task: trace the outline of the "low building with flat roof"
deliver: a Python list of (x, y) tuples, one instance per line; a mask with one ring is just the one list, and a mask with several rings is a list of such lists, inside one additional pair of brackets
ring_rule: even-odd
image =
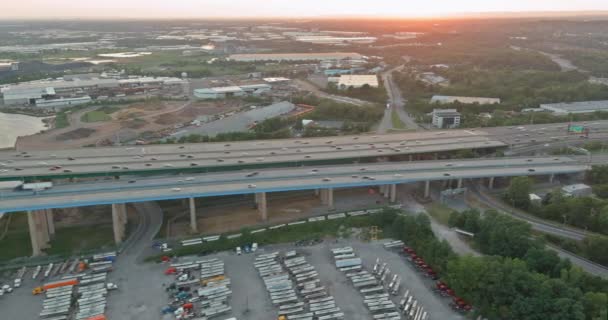
[(219, 87), (196, 89), (194, 91), (194, 96), (199, 99), (222, 99), (230, 97), (235, 97), (249, 95), (258, 95), (269, 92), (272, 88), (272, 86), (268, 84), (253, 84), (251, 85), (233, 86), (223, 87)]
[(263, 61), (311, 61), (334, 60), (338, 61), (340, 60), (353, 59), (358, 60), (363, 58), (363, 56), (357, 53), (351, 53), (334, 52), (330, 53), (284, 53), (252, 54), (234, 54), (229, 56), (229, 60), (248, 62)]
[(599, 101), (594, 101), (572, 102), (559, 103), (547, 104), (541, 104), (540, 108), (557, 114), (584, 113), (591, 113), (595, 112), (600, 111), (608, 112), (608, 100), (603, 100)]
[(464, 104), (498, 104), (502, 101), (498, 98), (476, 97), (449, 96), (438, 95), (434, 95), (430, 101), (431, 103), (446, 104), (454, 103), (458, 102)]
[(455, 109), (434, 109), (432, 113), (432, 123), (434, 127), (441, 128), (455, 128), (460, 126), (461, 118), (461, 114)]
[(378, 88), (379, 84), (377, 75), (340, 75), (338, 82), (338, 88), (342, 89), (346, 89), (350, 87), (355, 88), (359, 88), (368, 85), (371, 87)]
[(35, 102), (36, 107), (43, 108), (53, 108), (57, 109), (85, 104), (92, 102), (91, 96), (84, 96), (82, 97), (67, 98), (49, 99), (37, 99)]
[(571, 184), (573, 185), (568, 185), (563, 187), (562, 190), (565, 195), (570, 196), (577, 197), (590, 196), (592, 193), (592, 188), (589, 186), (585, 184)]

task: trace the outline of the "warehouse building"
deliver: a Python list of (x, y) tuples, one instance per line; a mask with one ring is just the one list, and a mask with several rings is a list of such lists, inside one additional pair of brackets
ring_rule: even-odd
[(556, 114), (564, 114), (591, 113), (601, 111), (608, 112), (608, 100), (604, 100), (600, 101), (590, 101), (578, 102), (564, 103), (542, 104), (540, 106), (541, 109), (552, 112)]
[(84, 96), (82, 97), (69, 98), (49, 99), (51, 100), (43, 99), (38, 99), (35, 103), (36, 107), (45, 108), (57, 108), (68, 107), (85, 104), (92, 102), (91, 96)]
[(338, 80), (337, 84), (338, 88), (342, 89), (346, 89), (351, 87), (354, 88), (360, 88), (366, 85), (376, 88), (379, 86), (378, 78), (377, 75), (341, 75)]
[(575, 184), (571, 185), (563, 186), (562, 191), (566, 196), (577, 197), (581, 197), (588, 196), (592, 195), (592, 188), (589, 186), (585, 184)]
[(223, 99), (231, 97), (238, 97), (242, 96), (251, 95), (255, 96), (270, 92), (272, 86), (268, 84), (254, 84), (252, 85), (233, 86), (196, 89), (194, 91), (194, 96), (199, 99)]
[(464, 104), (498, 104), (502, 101), (498, 98), (474, 97), (449, 96), (438, 95), (434, 95), (430, 101), (431, 103), (446, 104), (454, 103), (458, 102)]
[(66, 102), (79, 100), (67, 100), (65, 99), (82, 98), (87, 96), (92, 99), (103, 96), (104, 97), (122, 96), (152, 92), (160, 92), (160, 90), (165, 90), (177, 93), (184, 93), (188, 83), (186, 80), (177, 78), (163, 77), (156, 78), (150, 77), (133, 77), (121, 79), (110, 79), (89, 77), (77, 78), (67, 76), (63, 79), (26, 82), (17, 84), (13, 84), (0, 87), (0, 95), (2, 98), (2, 103), (7, 106), (32, 106), (45, 105), (45, 103), (38, 100), (53, 100), (62, 99)]
[(363, 56), (357, 53), (348, 53), (334, 52), (332, 53), (288, 53), (266, 54), (236, 54), (230, 55), (228, 59), (231, 60), (244, 62), (267, 61), (322, 61), (327, 60), (338, 61), (351, 59), (355, 60), (359, 60), (363, 59)]
[(461, 118), (461, 114), (455, 109), (434, 109), (432, 113), (432, 123), (434, 127), (441, 128), (455, 128), (460, 126)]

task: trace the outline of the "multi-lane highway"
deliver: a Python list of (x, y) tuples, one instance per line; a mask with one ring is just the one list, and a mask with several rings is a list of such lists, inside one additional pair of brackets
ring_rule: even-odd
[[(494, 128), (406, 133), (383, 135), (370, 135), (317, 138), (174, 145), (158, 145), (100, 148), (86, 148), (50, 151), (0, 151), (0, 180), (8, 180), (66, 178), (84, 176), (113, 176), (133, 174), (157, 174), (183, 172), (203, 172), (252, 168), (327, 164), (355, 162), (364, 159), (392, 156), (436, 153), (467, 149), (495, 149), (509, 146), (516, 149), (535, 148), (553, 144), (566, 144), (570, 141), (583, 141), (581, 137), (567, 133), (567, 124), (553, 124)], [(608, 139), (608, 121), (582, 123), (590, 129), (591, 139)]]
[(157, 145), (110, 148), (74, 149), (49, 152), (40, 151), (0, 152), (0, 180), (39, 179), (85, 176), (113, 176), (140, 173), (150, 174), (173, 173), (182, 171), (201, 172), (227, 170), (231, 168), (297, 166), (305, 163), (316, 164), (331, 163), (338, 160), (351, 163), (363, 159), (400, 155), (433, 153), (466, 149), (491, 149), (504, 147), (505, 144), (489, 137), (483, 132), (461, 130), (453, 132), (414, 133), (368, 136), (351, 136), (305, 139), (295, 139), (179, 145)]
[(312, 167), (219, 173), (119, 181), (103, 181), (92, 183), (71, 183), (64, 185), (58, 185), (49, 190), (37, 192), (5, 190), (0, 196), (0, 211), (8, 212), (51, 208), (70, 207), (129, 202), (134, 202), (253, 193), (368, 186), (443, 180), (530, 175), (543, 175), (576, 173), (584, 171), (589, 167), (569, 157), (548, 157), (546, 158), (512, 158), (463, 160), (455, 161), (432, 161), (401, 163), (380, 163), (361, 165)]

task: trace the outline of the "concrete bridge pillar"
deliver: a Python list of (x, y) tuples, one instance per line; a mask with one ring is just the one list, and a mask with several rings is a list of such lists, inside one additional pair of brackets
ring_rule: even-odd
[(268, 220), (267, 219), (267, 201), (266, 194), (265, 192), (261, 192), (256, 194), (257, 202), (257, 207), (260, 214), (261, 219), (264, 221)]
[(330, 209), (334, 209), (334, 197), (333, 188), (330, 188), (326, 189), (326, 199), (327, 205)]
[(319, 189), (315, 189), (314, 192), (315, 196), (319, 196), (320, 192), (320, 190)]
[(430, 181), (425, 181), (424, 196), (424, 198), (429, 198), (430, 194)]
[(55, 234), (55, 230), (54, 219), (53, 210), (51, 209), (46, 209), (46, 214), (47, 224), (49, 235), (51, 239), (54, 238)]
[(458, 189), (462, 188), (463, 184), (463, 179), (461, 178), (460, 177), (457, 181), (457, 187)]
[(390, 185), (383, 185), (382, 188), (383, 190), (382, 191), (384, 198), (390, 198)]
[(491, 177), (489, 178), (488, 187), (489, 189), (493, 189), (494, 187), (495, 177)]
[(551, 174), (549, 177), (549, 182), (552, 183), (553, 183), (555, 178), (555, 174)]
[(190, 222), (191, 232), (193, 233), (197, 233), (198, 231), (197, 221), (196, 208), (195, 198), (190, 197), (192, 198), (189, 198), (190, 216)]
[(112, 204), (112, 209), (113, 227), (115, 243), (120, 246), (123, 240), (125, 235), (127, 218), (126, 209), (126, 204), (122, 203), (123, 204)]
[(50, 247), (49, 244), (50, 238), (47, 219), (46, 214), (46, 210), (36, 210), (27, 212), (28, 220), (28, 224), (32, 249), (32, 256), (38, 256), (42, 254), (42, 250)]
[(390, 187), (390, 202), (392, 203), (396, 202), (397, 186), (396, 184), (391, 184)]

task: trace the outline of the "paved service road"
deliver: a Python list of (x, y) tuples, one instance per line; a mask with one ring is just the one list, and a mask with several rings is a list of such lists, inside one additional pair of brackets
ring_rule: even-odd
[[(531, 224), (533, 229), (541, 232), (555, 235), (579, 241), (584, 239), (587, 235), (585, 231), (558, 225), (550, 223), (513, 209), (509, 208), (492, 197), (486, 194), (471, 183), (468, 184), (469, 189), (476, 197), (480, 201), (486, 205), (499, 211), (509, 214), (514, 217), (525, 221)], [(578, 266), (591, 274), (605, 278), (608, 278), (608, 268), (553, 245), (547, 243), (547, 248), (556, 252), (560, 257), (569, 259), (573, 264)]]
[(162, 284), (171, 280), (163, 275), (156, 264), (143, 263), (143, 257), (152, 250), (151, 245), (162, 224), (162, 209), (154, 202), (143, 202), (133, 204), (138, 214), (139, 220), (135, 230), (125, 244), (123, 251), (119, 255), (113, 271), (109, 276), (120, 288), (108, 296), (108, 303), (107, 314), (110, 319), (140, 320), (155, 319), (160, 319), (160, 307), (167, 298)]
[[(414, 119), (410, 117), (406, 110), (406, 101), (403, 99), (401, 91), (398, 87), (393, 78), (392, 73), (400, 70), (405, 66), (399, 66), (387, 71), (382, 74), (382, 79), (387, 91), (391, 105), (391, 112), (393, 108), (397, 113), (401, 121), (405, 124), (408, 129), (413, 129), (417, 130), (422, 128), (418, 124)], [(388, 116), (392, 118), (392, 114)], [(392, 126), (392, 120), (391, 122), (391, 128)]]

